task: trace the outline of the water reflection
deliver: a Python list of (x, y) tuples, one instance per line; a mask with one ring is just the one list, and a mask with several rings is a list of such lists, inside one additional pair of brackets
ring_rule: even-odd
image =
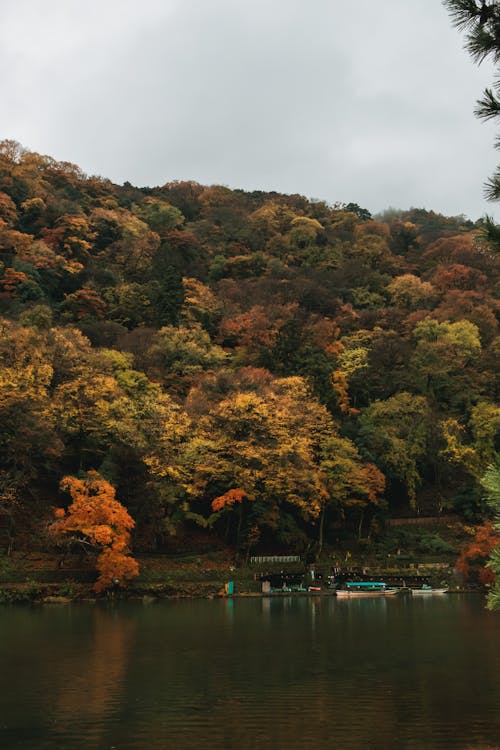
[(234, 622), (234, 599), (230, 597), (224, 601), (227, 619), (228, 621), (231, 625), (232, 626)]
[(135, 619), (101, 607), (76, 607), (9, 610), (3, 622), (0, 656), (2, 667), (2, 683), (7, 677), (9, 686), (2, 684), (0, 695), (0, 712), (2, 731), (5, 736), (24, 737), (23, 747), (31, 747), (30, 742), (33, 736), (33, 747), (55, 747), (58, 737), (78, 739), (82, 732), (98, 744), (108, 720), (119, 707), (122, 700), (128, 653), (136, 625)]
[(103, 750), (114, 747), (118, 750), (206, 750), (221, 747), (297, 750), (304, 747), (350, 749), (414, 750), (448, 748), (459, 750), (482, 744), (500, 744), (500, 641), (498, 616), (484, 611), (482, 602), (449, 598), (432, 602), (377, 599), (338, 601), (333, 597), (276, 597), (271, 598), (159, 603), (147, 608), (131, 604), (112, 609), (73, 607), (63, 610), (2, 610), (0, 649), (0, 741), (2, 750), (19, 747), (41, 750)]
[(81, 643), (74, 653), (68, 654), (57, 671), (58, 682), (54, 697), (54, 722), (56, 726), (56, 733), (65, 737), (78, 734), (80, 726), (84, 726), (87, 732), (91, 731), (95, 742), (100, 741), (108, 719), (113, 713), (118, 711), (122, 700), (129, 651), (136, 627), (136, 621), (130, 617), (124, 617), (113, 610), (106, 610), (99, 607), (94, 608), (92, 622), (92, 637), (88, 644)]

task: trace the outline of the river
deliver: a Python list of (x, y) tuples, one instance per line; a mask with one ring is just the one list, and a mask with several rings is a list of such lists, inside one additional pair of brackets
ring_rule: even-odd
[(289, 597), (167, 601), (146, 605), (136, 602), (102, 605), (81, 604), (0, 608), (0, 748), (40, 750), (262, 750), (335, 749), (426, 750), (500, 747), (500, 614), (486, 611), (481, 596), (446, 595), (439, 597), (337, 600), (333, 597)]

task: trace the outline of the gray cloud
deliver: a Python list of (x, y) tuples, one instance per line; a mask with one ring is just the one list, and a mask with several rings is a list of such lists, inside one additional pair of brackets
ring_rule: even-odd
[(28, 148), (79, 164), (86, 172), (141, 185), (161, 184), (172, 179), (196, 179), (203, 183), (300, 193), (330, 201), (354, 201), (375, 212), (388, 207), (424, 207), (450, 214), (464, 213), (474, 219), (495, 207), (482, 201), (482, 184), (496, 165), (493, 128), (477, 121), (472, 114), (475, 101), (494, 76), (490, 66), (475, 67), (462, 48), (462, 40), (437, 0), (359, 0), (355, 3), (326, 0), (87, 0), (83, 3), (72, 0), (3, 0), (0, 12), (0, 97), (2, 108), (0, 137), (16, 138)]

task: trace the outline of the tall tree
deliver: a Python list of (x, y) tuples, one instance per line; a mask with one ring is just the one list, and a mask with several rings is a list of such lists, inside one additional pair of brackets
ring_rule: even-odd
[[(477, 0), (442, 0), (449, 11), (454, 24), (459, 30), (467, 32), (466, 41), (466, 48), (475, 62), (479, 64), (489, 57), (498, 68), (500, 61), (500, 3), (495, 1)], [(476, 116), (484, 120), (490, 120), (500, 118), (500, 82), (498, 78), (492, 88), (486, 88), (478, 102), (475, 111)], [(500, 226), (495, 224), (491, 218), (487, 217), (484, 224), (484, 235), (496, 252), (500, 251)], [(488, 200), (495, 201), (500, 200), (500, 165), (487, 181), (485, 185), (485, 195)], [(500, 139), (496, 138), (496, 148), (500, 148)]]

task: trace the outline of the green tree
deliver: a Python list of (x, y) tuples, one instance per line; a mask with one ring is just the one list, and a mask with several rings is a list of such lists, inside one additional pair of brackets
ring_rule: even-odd
[(152, 230), (156, 232), (162, 237), (171, 230), (180, 227), (184, 222), (184, 217), (179, 209), (173, 206), (168, 203), (154, 198), (148, 197), (138, 206), (133, 206), (134, 213), (138, 214), (149, 226)]
[(344, 520), (353, 515), (358, 527), (358, 535), (360, 539), (366, 510), (370, 505), (377, 506), (380, 501), (379, 495), (385, 490), (385, 479), (382, 473), (372, 464), (362, 462), (358, 449), (351, 440), (337, 435), (330, 435), (323, 442), (321, 448), (322, 457), (321, 466), (326, 478), (325, 482), (329, 497), (329, 502), (325, 505), (321, 519), (320, 536), (320, 549), (322, 545), (322, 528), (326, 511), (331, 508)]
[(471, 399), (472, 391), (470, 374), (481, 353), (481, 344), (478, 327), (466, 319), (453, 323), (446, 321), (441, 323), (430, 317), (426, 317), (416, 325), (413, 331), (413, 338), (416, 342), (416, 348), (410, 360), (410, 369), (415, 385), (423, 394), (442, 403), (461, 404)]
[(420, 467), (425, 458), (430, 432), (430, 415), (427, 400), (423, 397), (401, 392), (384, 401), (375, 401), (365, 410), (360, 419), (360, 437), (370, 458), (384, 469), (388, 477), (399, 480), (406, 487), (410, 506), (413, 510), (418, 510), (417, 501), (417, 489), (421, 481)]
[[(494, 462), (489, 466), (484, 475), (481, 483), (486, 491), (487, 497), (492, 508), (495, 514), (496, 520), (495, 528), (500, 532), (500, 456), (497, 456)], [(495, 581), (489, 593), (488, 600), (488, 608), (497, 610), (500, 609), (500, 545), (493, 550), (490, 559), (489, 566), (495, 574)]]
[(175, 379), (178, 386), (180, 378), (192, 378), (204, 370), (219, 368), (228, 362), (228, 356), (221, 347), (212, 343), (209, 333), (202, 328), (197, 323), (190, 327), (182, 326), (165, 326), (160, 329), (149, 352), (153, 366), (164, 380)]

